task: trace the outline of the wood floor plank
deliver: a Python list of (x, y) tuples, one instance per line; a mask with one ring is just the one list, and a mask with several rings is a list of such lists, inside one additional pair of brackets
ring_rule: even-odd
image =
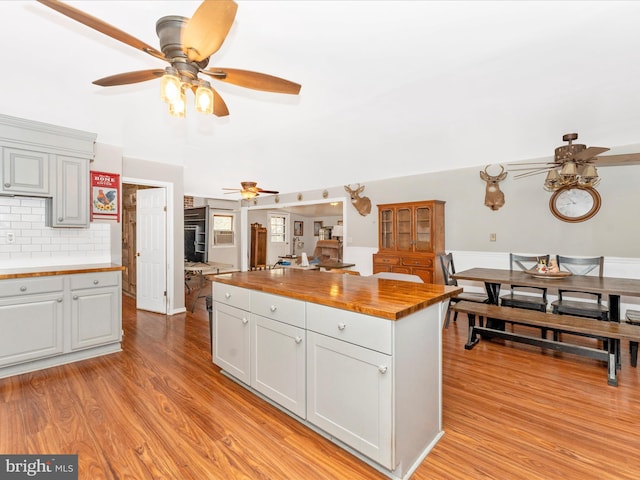
[[(210, 360), (208, 319), (203, 298), (196, 303), (195, 311), (170, 317), (136, 310), (134, 300), (123, 295), (124, 352), (0, 380), (0, 453), (79, 453), (80, 479), (130, 480), (163, 479), (376, 480), (386, 477), (220, 373)], [(623, 366), (617, 388), (606, 384), (606, 365), (595, 360), (498, 340), (482, 341), (472, 350), (464, 350), (468, 324), (463, 315), (443, 333), (443, 422), (445, 434), (414, 474), (412, 480), (455, 479), (522, 479), (545, 480), (578, 478), (614, 480), (637, 479), (640, 475), (640, 373), (629, 365), (628, 344), (623, 344)]]

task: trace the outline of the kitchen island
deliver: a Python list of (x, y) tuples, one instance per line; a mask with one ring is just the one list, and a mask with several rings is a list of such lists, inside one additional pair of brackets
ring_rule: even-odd
[(442, 427), (441, 375), (442, 369), (441, 329), (447, 299), (463, 291), (458, 287), (416, 283), (326, 272), (275, 269), (215, 276), (213, 280), (213, 361), (227, 375), (306, 425), (351, 452), (389, 477), (403, 479), (410, 476), (443, 434)]
[(84, 264), (55, 266), (0, 269), (0, 328), (2, 332), (0, 339), (0, 378), (120, 351), (122, 330), (121, 295), (121, 276), (122, 266), (110, 264)]

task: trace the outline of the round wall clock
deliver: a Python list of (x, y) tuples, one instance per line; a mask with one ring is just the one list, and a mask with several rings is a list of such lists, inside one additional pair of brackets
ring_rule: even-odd
[(575, 223), (585, 221), (593, 217), (599, 210), (601, 206), (601, 198), (599, 194), (594, 188), (575, 185), (563, 187), (553, 193), (549, 203), (550, 209), (554, 216), (562, 221)]

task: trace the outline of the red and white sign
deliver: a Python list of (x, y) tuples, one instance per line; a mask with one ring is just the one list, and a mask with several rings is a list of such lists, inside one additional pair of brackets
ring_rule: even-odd
[(91, 219), (97, 218), (108, 219), (115, 219), (120, 222), (120, 175), (111, 173), (104, 172), (90, 171), (91, 183)]

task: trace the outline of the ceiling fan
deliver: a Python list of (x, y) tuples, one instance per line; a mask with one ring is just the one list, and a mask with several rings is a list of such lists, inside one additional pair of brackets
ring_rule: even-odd
[(278, 191), (267, 190), (257, 187), (257, 182), (251, 182), (245, 181), (241, 183), (242, 189), (232, 188), (223, 188), (223, 190), (231, 190), (228, 192), (224, 192), (227, 194), (236, 192), (240, 193), (243, 199), (250, 199), (260, 195), (260, 193), (274, 194), (278, 194)]
[(168, 102), (170, 113), (179, 116), (184, 116), (184, 107), (174, 97), (184, 99), (185, 90), (192, 90), (196, 95), (196, 109), (221, 117), (229, 114), (226, 104), (216, 90), (211, 87), (209, 82), (201, 80), (197, 74), (204, 74), (216, 80), (256, 90), (277, 93), (298, 94), (302, 85), (278, 77), (251, 71), (221, 67), (207, 68), (210, 56), (220, 49), (235, 19), (237, 8), (237, 4), (232, 0), (204, 0), (190, 19), (179, 16), (166, 16), (159, 19), (156, 24), (156, 31), (159, 37), (160, 51), (142, 41), (91, 15), (57, 0), (37, 0), (41, 3), (72, 19), (161, 60), (168, 62), (170, 66), (163, 69), (153, 69), (127, 72), (95, 80), (94, 84), (107, 87), (142, 82), (162, 77), (161, 89), (164, 100)]
[(634, 165), (640, 164), (640, 153), (603, 156), (598, 156), (610, 149), (605, 147), (588, 147), (583, 144), (573, 144), (578, 137), (578, 133), (570, 133), (563, 136), (563, 140), (569, 144), (555, 148), (554, 161), (547, 162), (517, 163), (513, 166), (527, 166), (523, 168), (513, 168), (509, 171), (520, 171), (524, 172), (514, 176), (514, 178), (521, 178), (546, 173), (545, 190), (554, 191), (564, 186), (578, 184), (589, 187), (596, 187), (600, 180), (595, 167)]

